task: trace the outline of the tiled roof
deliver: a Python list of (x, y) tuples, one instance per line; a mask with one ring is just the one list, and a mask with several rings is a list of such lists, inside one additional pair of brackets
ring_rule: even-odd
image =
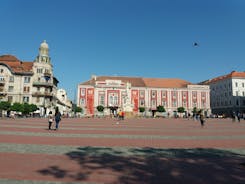
[(110, 76), (97, 76), (95, 80), (95, 78), (92, 79), (82, 83), (79, 85), (95, 85), (95, 81), (100, 81), (111, 80), (120, 80), (125, 83), (127, 82), (131, 83), (132, 87), (146, 87), (165, 88), (180, 88), (187, 87), (187, 85), (191, 84), (190, 82), (180, 79), (176, 79), (158, 78), (150, 78), (132, 77), (128, 77)]
[(0, 57), (0, 65), (1, 63), (6, 65), (7, 65), (7, 66), (12, 72), (17, 73), (32, 73), (33, 62), (23, 62), (18, 59), (14, 56), (10, 55), (3, 55), (1, 56)]
[(221, 76), (211, 79), (207, 80), (203, 82), (200, 83), (202, 84), (208, 84), (217, 82), (225, 79), (232, 78), (245, 78), (245, 72), (240, 72), (232, 71), (232, 72), (226, 75)]
[(187, 87), (187, 85), (193, 84), (189, 82), (181, 79), (165, 78), (143, 78), (144, 81), (147, 87), (154, 87), (158, 88), (156, 87), (165, 88), (182, 88)]

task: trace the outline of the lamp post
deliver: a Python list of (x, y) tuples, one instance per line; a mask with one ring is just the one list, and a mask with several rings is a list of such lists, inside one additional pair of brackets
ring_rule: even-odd
[[(44, 78), (46, 82), (46, 83), (50, 80), (51, 76), (51, 74), (47, 72), (45, 72), (43, 78), (44, 76)], [(46, 116), (46, 109), (47, 111), (46, 106), (46, 95), (44, 92), (44, 116)], [(45, 88), (46, 90), (46, 87)]]

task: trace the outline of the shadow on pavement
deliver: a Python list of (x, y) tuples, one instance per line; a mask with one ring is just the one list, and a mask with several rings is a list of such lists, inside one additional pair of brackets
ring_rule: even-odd
[(80, 165), (80, 171), (74, 172), (54, 166), (37, 171), (44, 175), (51, 175), (57, 178), (70, 178), (77, 181), (86, 181), (94, 172), (101, 173), (109, 171), (115, 174), (118, 177), (109, 184), (117, 184), (121, 183), (126, 184), (166, 184), (171, 183), (184, 184), (189, 183), (197, 184), (216, 183), (214, 184), (222, 183), (233, 184), (245, 183), (245, 167), (242, 165), (245, 160), (245, 156), (217, 149), (165, 149), (143, 148), (123, 148), (119, 149), (111, 148), (89, 147), (82, 147), (77, 150), (66, 154), (70, 159), (76, 162)]

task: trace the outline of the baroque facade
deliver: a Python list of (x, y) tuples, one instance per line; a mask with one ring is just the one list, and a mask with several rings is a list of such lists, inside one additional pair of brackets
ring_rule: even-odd
[(57, 95), (57, 87), (58, 81), (53, 74), (53, 67), (51, 63), (51, 59), (49, 55), (49, 47), (45, 40), (40, 46), (38, 55), (34, 61), (30, 62), (22, 61), (12, 55), (4, 55), (0, 56), (0, 101), (8, 101), (12, 103), (18, 102), (19, 103), (24, 103), (35, 104), (38, 106), (40, 115), (46, 115), (49, 111), (53, 111), (58, 102)]
[(230, 73), (225, 75), (210, 79), (200, 83), (201, 84), (209, 85), (210, 87), (210, 97), (212, 113), (215, 114), (230, 116), (235, 113), (237, 114), (240, 113), (242, 114), (245, 113), (245, 72), (239, 72), (233, 71)]
[(210, 111), (209, 85), (196, 85), (181, 79), (148, 78), (134, 77), (92, 76), (91, 79), (78, 85), (77, 96), (77, 105), (83, 108), (85, 114), (92, 115), (96, 115), (97, 111), (96, 108), (99, 104), (105, 107), (105, 113), (111, 113), (111, 109), (120, 109), (125, 110), (125, 104), (130, 103), (132, 107), (132, 112), (137, 115), (140, 107), (145, 107), (146, 111), (149, 112), (156, 111), (158, 105), (162, 105), (170, 116), (177, 114), (177, 107), (184, 107), (187, 113), (192, 114), (193, 108), (202, 109), (208, 115)]

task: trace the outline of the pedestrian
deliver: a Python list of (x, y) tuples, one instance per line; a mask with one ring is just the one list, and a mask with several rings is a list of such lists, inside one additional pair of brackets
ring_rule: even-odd
[(241, 114), (239, 112), (237, 115), (238, 122), (240, 122), (241, 116)]
[(118, 119), (121, 120), (122, 120), (122, 112), (123, 111), (119, 110), (118, 115)]
[(199, 117), (202, 128), (204, 126), (204, 122), (205, 122), (204, 116), (201, 110), (200, 113), (200, 117)]
[(50, 111), (48, 117), (48, 122), (49, 124), (48, 129), (51, 130), (51, 128), (54, 118), (52, 114), (52, 111)]
[(56, 125), (55, 130), (58, 130), (59, 126), (59, 122), (61, 121), (61, 112), (60, 114), (59, 110), (57, 106), (55, 114), (55, 119)]
[(122, 120), (124, 120), (125, 114), (124, 110), (123, 112), (122, 110)]

